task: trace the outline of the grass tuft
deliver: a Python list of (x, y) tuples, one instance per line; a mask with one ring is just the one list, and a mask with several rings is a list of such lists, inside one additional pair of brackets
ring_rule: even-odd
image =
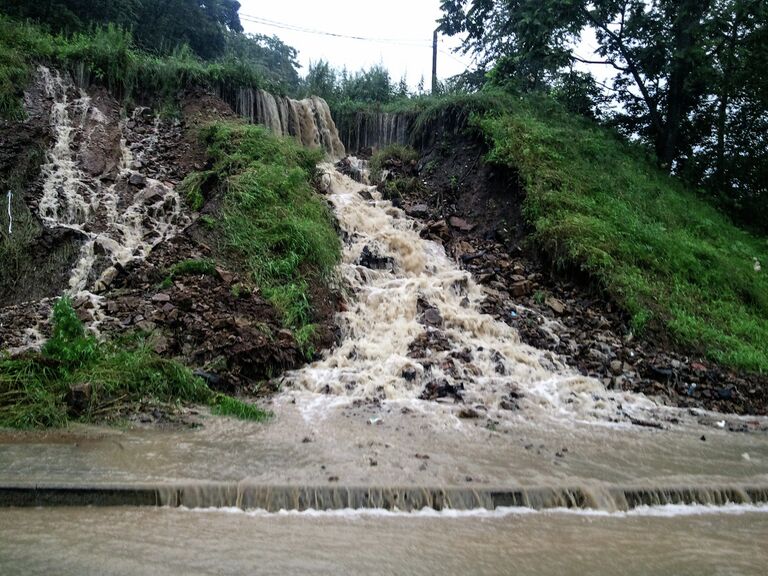
[(388, 161), (398, 161), (405, 165), (412, 162), (416, 162), (419, 158), (419, 153), (411, 147), (398, 144), (392, 144), (375, 152), (371, 157), (369, 166), (371, 175), (374, 180), (379, 180), (381, 176), (383, 168)]
[[(203, 380), (193, 375), (192, 371), (176, 361), (160, 358), (143, 337), (135, 335), (109, 343), (100, 343), (86, 333), (67, 298), (61, 298), (55, 306), (53, 336), (39, 353), (31, 353), (19, 358), (0, 358), (0, 427), (21, 428), (64, 427), (71, 421), (91, 422), (122, 417), (141, 405), (190, 403), (211, 403), (215, 406), (237, 407), (239, 401), (228, 402), (225, 396), (213, 393)], [(228, 415), (253, 419), (254, 412), (242, 408), (240, 412), (230, 411)], [(80, 397), (73, 400), (73, 391), (80, 391)]]
[(218, 394), (212, 399), (211, 404), (212, 413), (222, 416), (231, 416), (245, 421), (264, 422), (270, 418), (271, 414), (257, 406), (229, 396)]

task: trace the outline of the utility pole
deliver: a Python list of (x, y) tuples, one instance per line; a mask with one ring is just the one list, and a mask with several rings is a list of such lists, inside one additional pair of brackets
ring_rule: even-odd
[(432, 69), (432, 82), (431, 89), (432, 95), (436, 95), (438, 90), (437, 73), (437, 61), (438, 39), (438, 34), (439, 28), (435, 30), (433, 36), (433, 46)]

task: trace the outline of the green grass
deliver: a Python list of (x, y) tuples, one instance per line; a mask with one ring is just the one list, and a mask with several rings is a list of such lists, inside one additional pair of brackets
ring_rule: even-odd
[(67, 36), (50, 34), (40, 27), (27, 22), (19, 22), (0, 14), (0, 117), (7, 119), (21, 119), (24, 115), (22, 100), (23, 91), (37, 63), (45, 63), (67, 69), (83, 81), (95, 81), (107, 87), (117, 97), (126, 100), (144, 97), (151, 99), (172, 110), (176, 105), (179, 93), (189, 87), (208, 87), (220, 93), (230, 93), (241, 87), (273, 88), (264, 78), (259, 67), (234, 57), (229, 57), (214, 61), (202, 61), (186, 46), (180, 47), (167, 56), (157, 56), (136, 48), (131, 33), (112, 26), (95, 29), (91, 32)]
[(254, 404), (250, 404), (228, 396), (219, 394), (214, 397), (211, 404), (212, 413), (223, 416), (231, 416), (241, 420), (260, 422), (266, 421), (271, 417), (270, 413), (265, 411)]
[(386, 162), (392, 160), (399, 161), (406, 164), (419, 160), (419, 153), (411, 147), (405, 146), (398, 144), (392, 144), (375, 152), (370, 159), (370, 171), (371, 175), (374, 180), (379, 180), (383, 169)]
[[(67, 298), (63, 298), (55, 305), (53, 335), (40, 352), (17, 358), (0, 358), (0, 427), (17, 428), (63, 427), (72, 421), (92, 422), (120, 418), (141, 405), (175, 404), (186, 402), (211, 404), (214, 412), (255, 420), (256, 407), (211, 391), (203, 380), (194, 376), (190, 370), (177, 362), (161, 358), (152, 350), (146, 339), (139, 336), (126, 337), (111, 343), (98, 342), (86, 333)], [(86, 385), (90, 392), (83, 407), (74, 413), (67, 397), (71, 388)], [(267, 414), (262, 414), (258, 420), (263, 420)]]
[(340, 244), (328, 206), (314, 191), (311, 184), (321, 152), (300, 147), (291, 139), (275, 137), (262, 127), (235, 123), (216, 123), (204, 129), (201, 136), (207, 145), (212, 167), (209, 171), (189, 176), (186, 186), (216, 190), (222, 197), (218, 217), (214, 222), (214, 231), (220, 238), (230, 260), (239, 263), (268, 300), (280, 311), (287, 328), (302, 329), (312, 323), (308, 282), (326, 278), (340, 258)]
[(198, 275), (212, 276), (216, 274), (216, 264), (213, 260), (207, 259), (189, 259), (175, 264), (167, 271), (167, 275), (161, 285), (162, 288), (167, 288), (171, 286), (174, 279), (185, 276)]
[(737, 228), (726, 217), (679, 182), (656, 169), (641, 149), (628, 145), (595, 124), (569, 114), (547, 100), (525, 100), (486, 116), (476, 124), (486, 135), (491, 146), (489, 161), (514, 168), (519, 174), (527, 192), (523, 213), (534, 229), (531, 241), (561, 268), (583, 270), (631, 315), (633, 327), (639, 332), (650, 328), (651, 334), (664, 334), (680, 345), (698, 351), (727, 366), (759, 372), (768, 372), (768, 274), (754, 271), (755, 257), (765, 268), (768, 260), (768, 241)]

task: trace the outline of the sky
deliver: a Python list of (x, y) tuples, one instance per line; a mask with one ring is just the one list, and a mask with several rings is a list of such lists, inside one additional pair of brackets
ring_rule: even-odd
[[(274, 35), (299, 51), (300, 74), (305, 76), (310, 61), (327, 60), (333, 67), (353, 71), (383, 63), (395, 82), (406, 74), (409, 85), (414, 89), (423, 74), (426, 87), (430, 86), (432, 59), (432, 36), (441, 12), (439, 8), (440, 0), (388, 0), (384, 2), (365, 0), (269, 0), (241, 0), (240, 18), (246, 32)], [(460, 45), (460, 38), (443, 38), (439, 40), (438, 65), (438, 78), (443, 79), (463, 72), (471, 64), (471, 57), (452, 53), (451, 48)], [(362, 37), (369, 40), (359, 40), (285, 29), (283, 25), (296, 28), (340, 35)]]

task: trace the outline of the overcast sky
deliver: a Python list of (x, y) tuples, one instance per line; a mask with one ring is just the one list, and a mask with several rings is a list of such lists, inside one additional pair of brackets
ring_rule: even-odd
[[(320, 1), (298, 0), (240, 0), (242, 5), (240, 13), (245, 32), (275, 35), (299, 51), (299, 60), (302, 65), (301, 74), (305, 75), (310, 61), (325, 59), (338, 68), (346, 67), (352, 72), (381, 62), (387, 67), (395, 82), (406, 73), (410, 86), (414, 88), (423, 74), (427, 88), (431, 79), (432, 35), (440, 15), (439, 0), (388, 0), (384, 2), (353, 0), (328, 0)], [(438, 76), (442, 79), (463, 72), (471, 61), (470, 57), (452, 54), (450, 48), (460, 43), (457, 38), (440, 38), (438, 58)], [(398, 40), (393, 42), (355, 40), (292, 30), (253, 21), (252, 17), (315, 31), (380, 40)]]
[[(415, 88), (423, 74), (427, 90), (431, 83), (432, 35), (441, 14), (439, 0), (389, 0), (385, 2), (365, 0), (240, 0), (242, 6), (240, 12), (241, 20), (246, 32), (276, 35), (286, 43), (299, 51), (300, 74), (305, 76), (310, 61), (327, 60), (336, 68), (344, 67), (353, 72), (380, 63), (387, 67), (394, 81), (406, 74), (411, 88)], [(442, 79), (461, 73), (471, 65), (471, 57), (453, 53), (451, 49), (461, 44), (460, 37), (440, 37), (438, 57), (438, 77)], [(581, 57), (592, 58), (596, 47), (594, 33), (586, 30), (575, 52)], [(615, 72), (609, 66), (579, 65), (579, 69), (591, 71), (599, 81), (608, 82)], [(369, 40), (360, 40), (336, 37), (328, 34), (362, 37)], [(289, 30), (285, 27), (303, 29), (303, 31)]]

